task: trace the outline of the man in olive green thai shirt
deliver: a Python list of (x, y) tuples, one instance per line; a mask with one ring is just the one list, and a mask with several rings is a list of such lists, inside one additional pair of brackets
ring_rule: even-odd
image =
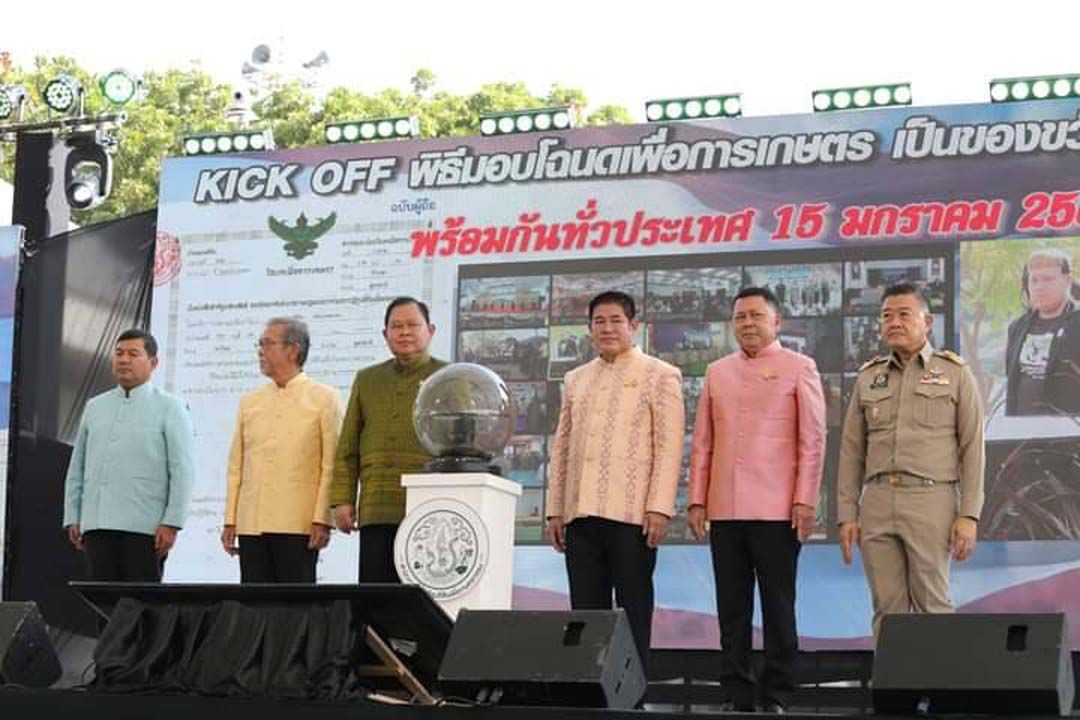
[(885, 290), (881, 315), (881, 336), (892, 352), (864, 363), (856, 380), (844, 422), (838, 476), (838, 520), (843, 562), (851, 563), (855, 545), (859, 546), (873, 601), (873, 631), (877, 637), (883, 616), (893, 613), (953, 611), (949, 590), (950, 557), (961, 562), (973, 553), (983, 498), (985, 456), (982, 405), (975, 378), (964, 360), (952, 352), (935, 350), (926, 339), (933, 320), (924, 297), (910, 284), (900, 284)]
[(400, 582), (392, 556), (397, 528), (405, 515), (405, 491), (400, 482), (402, 474), (421, 472), (430, 457), (417, 438), (412, 421), (412, 411), (421, 383), (447, 362), (430, 357), (428, 349), (436, 327), (430, 323), (428, 306), (410, 296), (392, 300), (386, 311), (383, 335), (394, 358), (360, 370), (354, 380), (338, 445), (330, 500), (336, 527), (347, 534), (358, 527), (360, 536), (359, 582)]

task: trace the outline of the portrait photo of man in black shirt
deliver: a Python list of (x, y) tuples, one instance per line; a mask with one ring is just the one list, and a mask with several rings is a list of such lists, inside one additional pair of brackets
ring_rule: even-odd
[(1007, 379), (1006, 414), (1014, 416), (1031, 415), (1080, 415), (1080, 315), (1077, 311), (1071, 257), (1060, 249), (1040, 249), (1032, 252), (1024, 268), (1021, 280), (1021, 296), (1027, 311), (1009, 325), (1006, 349), (1006, 371)]

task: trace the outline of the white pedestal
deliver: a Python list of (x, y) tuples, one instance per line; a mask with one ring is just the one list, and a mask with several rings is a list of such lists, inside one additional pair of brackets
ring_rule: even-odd
[(517, 498), (522, 494), (520, 485), (501, 477), (486, 473), (439, 473), (402, 475), (402, 486), (407, 489), (406, 514), (395, 539), (395, 563), (402, 581), (424, 587), (451, 617), (456, 617), (458, 609), (511, 609), (512, 598), (515, 514)]

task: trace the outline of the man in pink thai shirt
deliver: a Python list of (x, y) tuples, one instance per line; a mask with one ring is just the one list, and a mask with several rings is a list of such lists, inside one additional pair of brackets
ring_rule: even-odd
[(766, 712), (782, 712), (794, 684), (794, 663), (798, 647), (795, 614), (796, 569), (799, 549), (814, 527), (826, 438), (825, 406), (820, 377), (813, 359), (781, 347), (777, 337), (781, 322), (778, 301), (769, 289), (750, 287), (739, 292), (734, 302), (732, 322), (740, 350), (709, 364), (696, 415), (690, 467), (689, 524), (696, 539), (704, 539), (708, 519), (723, 656), (722, 681), (730, 693), (729, 710), (754, 711), (755, 683), (750, 657), (755, 576), (759, 587), (764, 625), (765, 667), (759, 683), (761, 705)]

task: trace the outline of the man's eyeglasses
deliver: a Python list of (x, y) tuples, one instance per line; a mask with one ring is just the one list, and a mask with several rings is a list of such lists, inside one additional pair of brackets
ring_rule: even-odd
[(418, 322), (402, 323), (392, 322), (386, 327), (392, 332), (401, 332), (405, 330), (415, 331), (424, 327), (424, 323)]
[(256, 344), (256, 349), (264, 349), (271, 346), (276, 345), (284, 345), (282, 346), (293, 344), (287, 341), (281, 341), (266, 339), (260, 339)]

